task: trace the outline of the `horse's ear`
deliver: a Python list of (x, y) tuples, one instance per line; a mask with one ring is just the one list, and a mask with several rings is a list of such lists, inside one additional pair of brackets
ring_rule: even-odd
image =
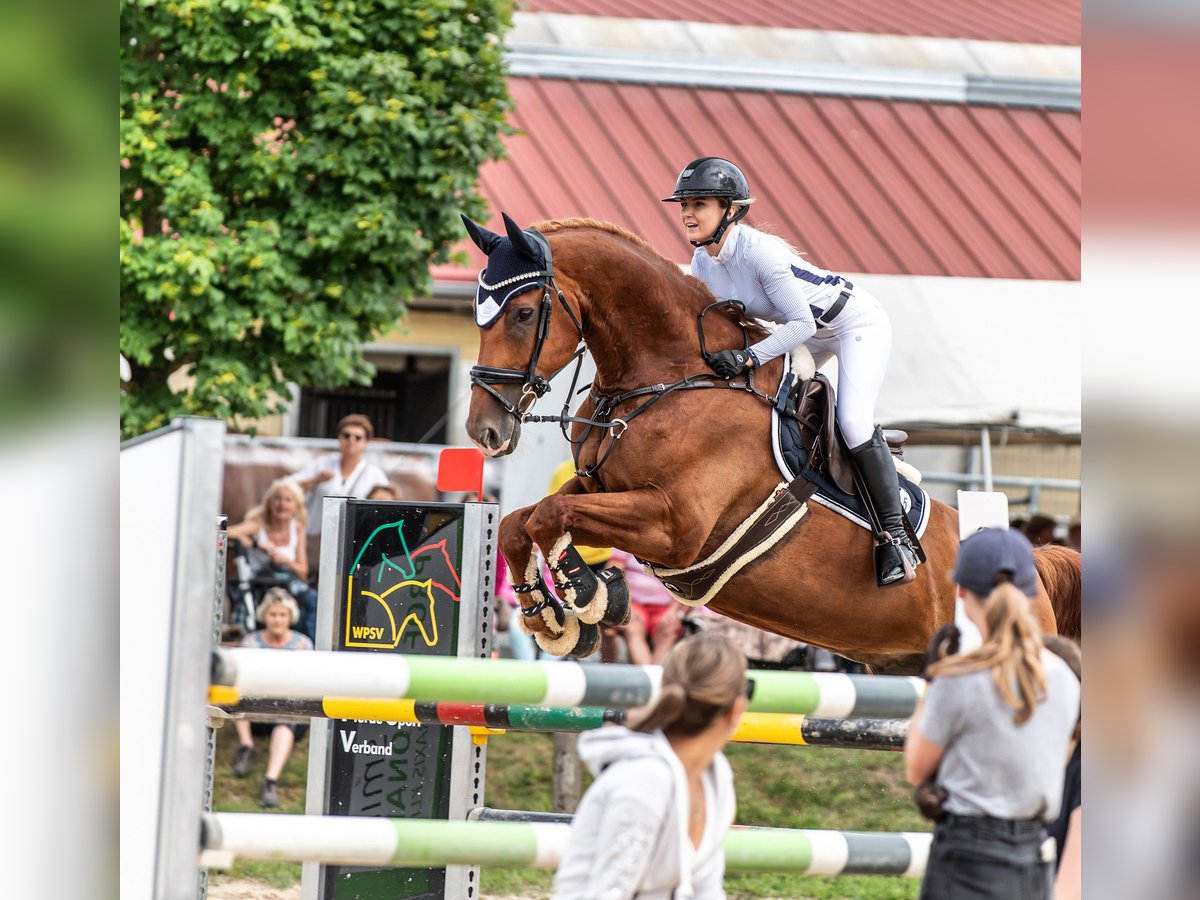
[(491, 253), (503, 238), (484, 227), (477, 224), (464, 214), (460, 214), (468, 234), (477, 247), (487, 255)]
[(515, 249), (529, 260), (536, 262), (542, 262), (542, 252), (533, 239), (512, 220), (507, 214), (502, 212), (502, 218), (506, 227), (507, 234)]

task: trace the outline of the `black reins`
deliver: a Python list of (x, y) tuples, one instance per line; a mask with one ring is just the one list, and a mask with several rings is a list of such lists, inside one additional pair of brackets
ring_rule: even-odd
[[(555, 279), (549, 241), (539, 232), (530, 228), (526, 233), (532, 236), (542, 248), (545, 268), (535, 274), (545, 278), (534, 345), (530, 361), (525, 370), (476, 365), (470, 369), (470, 383), (486, 391), (511, 415), (521, 423), (558, 423), (564, 437), (571, 446), (577, 476), (594, 478), (604, 487), (597, 473), (613, 451), (632, 420), (675, 391), (714, 388), (732, 389), (749, 393), (775, 406), (779, 398), (756, 389), (752, 369), (747, 371), (743, 381), (714, 380), (713, 373), (697, 373), (670, 384), (661, 383), (638, 388), (615, 395), (598, 394), (590, 384), (576, 390), (587, 345), (581, 320), (566, 300)], [(552, 290), (578, 331), (579, 345), (571, 358), (546, 379), (536, 371), (541, 352), (548, 337), (553, 306)], [(573, 361), (577, 362), (562, 413), (556, 416), (535, 416), (527, 411), (550, 390), (550, 381)], [(609, 429), (611, 438), (608, 447), (592, 466), (580, 468), (579, 459), (582, 446), (591, 435), (594, 429)], [(703, 319), (711, 309), (726, 307), (744, 312), (744, 303), (732, 300), (720, 300), (706, 306), (697, 316), (701, 356), (707, 358)], [(586, 390), (595, 407), (592, 418), (569, 415), (571, 398)], [(491, 386), (522, 384), (522, 395), (514, 405)], [(622, 404), (640, 397), (647, 398), (626, 415), (613, 418), (613, 413)], [(739, 319), (744, 348), (749, 348), (749, 332), (744, 320)], [(572, 439), (567, 429), (574, 424), (586, 425), (577, 439)], [(787, 379), (780, 390), (790, 389), (791, 379)]]

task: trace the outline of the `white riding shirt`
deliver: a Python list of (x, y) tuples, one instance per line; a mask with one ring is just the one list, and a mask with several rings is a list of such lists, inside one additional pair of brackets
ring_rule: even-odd
[[(874, 426), (874, 407), (884, 379), (891, 348), (891, 326), (886, 311), (875, 297), (862, 288), (851, 288), (844, 278), (814, 265), (790, 249), (781, 239), (740, 224), (730, 229), (717, 256), (711, 256), (704, 247), (695, 250), (690, 273), (704, 282), (717, 298), (741, 301), (749, 316), (779, 324), (774, 332), (749, 348), (757, 366), (806, 344), (818, 366), (833, 355), (838, 361), (836, 415), (844, 436), (852, 449), (870, 440)], [(829, 323), (817, 322), (849, 288), (849, 298)]]
[[(705, 248), (697, 248), (691, 264), (691, 274), (705, 282), (716, 297), (743, 302), (748, 315), (782, 325), (768, 337), (750, 347), (756, 363), (761, 365), (804, 344), (818, 332), (816, 318), (833, 305), (845, 288), (846, 281), (840, 276), (818, 267), (790, 250), (782, 240), (745, 226), (732, 227), (717, 256), (711, 256)], [(837, 335), (846, 310), (854, 304), (853, 292), (845, 307), (831, 323), (820, 328), (821, 337)]]

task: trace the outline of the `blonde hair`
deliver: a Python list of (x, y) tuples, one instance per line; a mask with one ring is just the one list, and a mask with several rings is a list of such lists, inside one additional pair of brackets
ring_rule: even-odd
[(267, 590), (256, 609), (255, 614), (258, 621), (265, 624), (265, 616), (271, 607), (277, 605), (282, 605), (290, 612), (290, 625), (294, 625), (300, 619), (300, 611), (296, 600), (288, 591), (281, 587), (273, 587)]
[(290, 476), (274, 480), (263, 496), (262, 502), (247, 513), (246, 519), (256, 518), (268, 529), (275, 524), (271, 519), (271, 501), (276, 494), (286, 491), (291, 494), (296, 504), (295, 518), (301, 531), (305, 529), (308, 519), (304, 496), (298, 484)]
[(747, 685), (745, 656), (727, 639), (717, 635), (701, 633), (684, 639), (673, 648), (663, 664), (662, 689), (657, 702), (629, 718), (629, 728), (640, 732), (663, 731), (669, 736), (687, 736), (700, 733), (710, 726), (716, 717), (729, 711), (739, 696), (745, 693)]
[(788, 240), (772, 231), (770, 226), (766, 224), (749, 225), (743, 222), (743, 227), (751, 228), (764, 237), (779, 244), (789, 252), (796, 256), (805, 257), (805, 253), (794, 246)]
[(1029, 599), (1011, 582), (1003, 580), (994, 587), (986, 599), (980, 598), (983, 605), (988, 634), (980, 647), (968, 653), (948, 657), (929, 667), (930, 677), (968, 673), (990, 668), (996, 688), (1005, 702), (1015, 710), (1014, 722), (1019, 725), (1029, 720), (1036, 705), (1045, 698), (1046, 682), (1041, 656), (1043, 645), (1039, 629), (1033, 615)]

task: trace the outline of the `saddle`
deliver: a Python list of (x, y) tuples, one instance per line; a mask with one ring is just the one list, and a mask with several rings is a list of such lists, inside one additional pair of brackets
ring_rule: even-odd
[[(792, 415), (799, 423), (802, 445), (810, 450), (808, 464), (815, 472), (825, 476), (846, 494), (857, 496), (858, 492), (855, 482), (853, 464), (836, 420), (836, 399), (834, 389), (825, 376), (818, 372), (793, 388), (783, 412)], [(893, 455), (903, 459), (903, 445), (909, 434), (900, 430), (883, 430), (883, 436)]]

